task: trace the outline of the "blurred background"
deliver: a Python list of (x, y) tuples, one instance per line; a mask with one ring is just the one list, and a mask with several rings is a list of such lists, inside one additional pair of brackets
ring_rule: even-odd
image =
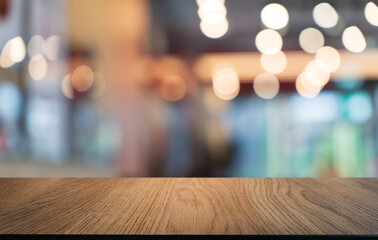
[(0, 0), (0, 177), (170, 177), (212, 176), (239, 177), (378, 177), (378, 13), (377, 2), (358, 0), (310, 1), (290, 0), (283, 1), (245, 0), (4, 0)]

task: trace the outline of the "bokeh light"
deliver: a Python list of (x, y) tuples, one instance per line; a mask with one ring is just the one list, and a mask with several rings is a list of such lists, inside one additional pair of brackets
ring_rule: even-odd
[(199, 7), (203, 4), (208, 1), (217, 1), (223, 4), (224, 4), (225, 0), (196, 0), (196, 2)]
[(198, 13), (199, 16), (202, 21), (208, 24), (216, 24), (221, 22), (225, 20), (227, 12), (227, 11), (225, 7), (222, 2), (215, 0), (208, 0), (202, 3), (199, 8)]
[(371, 2), (367, 3), (364, 10), (364, 14), (366, 19), (370, 24), (374, 26), (378, 26), (378, 7), (374, 2)]
[(299, 94), (304, 97), (307, 98), (313, 98), (317, 96), (320, 92), (322, 88), (322, 84), (320, 79), (314, 74), (310, 72), (304, 72), (300, 74), (296, 80), (296, 88)]
[(29, 58), (31, 58), (36, 55), (44, 55), (46, 51), (46, 43), (43, 37), (39, 35), (34, 35), (30, 40), (28, 46), (28, 50), (27, 48)]
[(304, 2), (274, 1), (190, 0), (186, 2), (172, 0), (152, 1), (49, 1), (0, 0), (0, 177), (141, 177), (188, 177), (192, 176), (215, 177), (374, 177), (378, 176), (378, 130), (377, 1), (308, 1)]
[(41, 55), (36, 55), (31, 58), (31, 59), (28, 66), (29, 73), (32, 79), (37, 81), (43, 79), (46, 75), (47, 74), (48, 66), (46, 59)]
[(0, 60), (0, 66), (3, 68), (8, 68), (14, 65), (15, 63), (12, 59), (10, 55), (11, 55), (11, 49), (12, 41), (8, 41), (4, 47), (1, 53)]
[(287, 64), (287, 60), (285, 54), (281, 51), (278, 52), (278, 53), (270, 55), (264, 54), (261, 55), (260, 60), (261, 65), (264, 70), (269, 73), (276, 74), (283, 72), (285, 69)]
[(279, 90), (279, 82), (276, 76), (272, 74), (268, 73), (263, 73), (256, 76), (256, 77), (253, 82), (253, 87), (256, 94), (260, 97), (266, 99), (271, 99), (275, 97), (278, 94)]
[(20, 62), (25, 58), (26, 52), (26, 48), (23, 39), (19, 36), (17, 37), (16, 37), (11, 40), (11, 44), (10, 57), (13, 62), (18, 63), (16, 62)]
[(328, 67), (325, 63), (318, 60), (313, 60), (307, 64), (305, 69), (304, 72), (309, 72), (316, 75), (319, 79), (322, 87), (323, 86), (326, 84), (327, 84), (330, 79), (330, 75), (329, 71), (325, 71), (322, 69), (328, 69)]
[(186, 95), (187, 91), (187, 86), (185, 81), (181, 76), (175, 75), (171, 75), (164, 78), (163, 78), (161, 86), (161, 93), (162, 97), (168, 101), (178, 101), (182, 99)]
[(59, 49), (61, 44), (61, 39), (59, 36), (55, 35), (54, 36), (50, 36), (50, 37), (46, 39), (46, 56), (48, 60), (54, 61), (58, 60), (59, 53)]
[(269, 55), (275, 54), (279, 52), (282, 49), (283, 41), (281, 36), (277, 31), (269, 29), (266, 29), (261, 31), (256, 35), (255, 42), (257, 48), (261, 53)]
[(214, 93), (221, 99), (224, 100), (230, 100), (234, 98), (238, 95), (240, 89), (240, 85), (239, 78), (237, 73), (233, 68), (229, 67), (221, 67), (223, 68), (218, 68), (213, 75), (213, 76), (212, 80)]
[(229, 24), (226, 18), (222, 22), (215, 24), (210, 24), (203, 21), (201, 21), (200, 26), (201, 30), (205, 36), (209, 37), (214, 39), (219, 38), (223, 36), (227, 33), (229, 25)]
[(0, 66), (3, 68), (7, 68), (12, 66), (16, 63), (20, 62), (25, 58), (26, 52), (26, 48), (23, 40), (20, 36), (16, 36), (18, 37), (13, 38), (7, 42), (2, 51), (0, 58)]
[(94, 82), (92, 88), (91, 86), (90, 95), (93, 98), (97, 98), (101, 97), (105, 93), (107, 86), (106, 80), (105, 76), (101, 73), (99, 72), (95, 72), (94, 75)]
[(219, 12), (215, 12), (204, 14), (205, 15), (201, 18), (204, 23), (209, 24), (217, 24), (222, 22), (225, 21), (226, 13), (226, 9), (224, 6), (222, 11), (221, 9)]
[(264, 25), (269, 28), (277, 30), (283, 28), (287, 25), (289, 20), (289, 16), (288, 12), (285, 7), (280, 4), (275, 3), (271, 3), (264, 7), (261, 12), (261, 19)]
[(331, 28), (335, 26), (336, 26), (339, 17), (337, 12), (336, 11), (329, 3), (323, 2), (315, 6), (313, 10), (313, 18), (316, 24), (321, 27), (324, 28)]
[(345, 48), (351, 52), (358, 53), (359, 53), (365, 50), (366, 46), (366, 42), (365, 38), (363, 34), (358, 27), (354, 26), (352, 26), (345, 29), (342, 35), (342, 41)]
[(73, 99), (74, 97), (74, 93), (72, 83), (72, 76), (71, 74), (67, 74), (63, 79), (61, 83), (61, 90), (64, 96), (68, 98), (69, 99)]
[(85, 65), (81, 65), (75, 69), (72, 75), (72, 85), (76, 90), (80, 92), (84, 92), (88, 90), (92, 85), (94, 81), (94, 76), (93, 72), (90, 67), (89, 67)]
[[(320, 68), (324, 71), (330, 72), (334, 72), (339, 68), (341, 60), (339, 52), (334, 48), (329, 46), (325, 46), (325, 47), (320, 48), (317, 52), (315, 57)], [(319, 64), (321, 63), (326, 63), (324, 64)]]
[(219, 38), (223, 36), (227, 33), (229, 26), (228, 21), (226, 17), (227, 13), (227, 10), (224, 4), (224, 1), (218, 0), (206, 0), (202, 1), (196, 1), (199, 7), (198, 14), (201, 20), (200, 27), (203, 34), (208, 37), (214, 39)]
[(324, 44), (325, 40), (323, 35), (318, 29), (312, 28), (307, 28), (302, 31), (301, 32), (299, 36), (299, 42), (300, 46), (305, 52), (313, 54), (317, 52), (320, 48), (324, 46)]

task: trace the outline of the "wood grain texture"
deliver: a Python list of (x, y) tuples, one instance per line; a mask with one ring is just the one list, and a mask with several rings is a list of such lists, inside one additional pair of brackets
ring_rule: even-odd
[(102, 179), (80, 178), (63, 179), (57, 178), (35, 179), (16, 179), (2, 178), (0, 182), (0, 233), (105, 234), (378, 234), (378, 179), (312, 178), (243, 179), (237, 178), (107, 178)]

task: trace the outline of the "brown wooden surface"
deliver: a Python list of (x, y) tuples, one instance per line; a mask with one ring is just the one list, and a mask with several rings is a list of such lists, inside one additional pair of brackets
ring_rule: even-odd
[(378, 179), (297, 178), (262, 179), (216, 178), (147, 178), (63, 179), (57, 178), (35, 179), (16, 179), (2, 178), (0, 182), (0, 233), (58, 233), (75, 234), (79, 233), (92, 234), (378, 234)]

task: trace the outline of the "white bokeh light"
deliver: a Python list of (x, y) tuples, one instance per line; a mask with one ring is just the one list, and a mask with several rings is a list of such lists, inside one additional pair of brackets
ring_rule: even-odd
[(202, 21), (208, 24), (216, 24), (222, 22), (226, 18), (227, 12), (226, 8), (225, 7), (221, 2), (214, 0), (207, 0), (201, 5), (198, 11), (199, 16)]
[(28, 66), (29, 73), (32, 79), (38, 81), (38, 80), (42, 80), (46, 75), (47, 74), (48, 66), (46, 59), (41, 55), (36, 55), (31, 58), (31, 59)]
[(378, 7), (374, 2), (371, 2), (367, 3), (364, 10), (364, 14), (366, 19), (370, 24), (374, 26), (378, 26)]
[(313, 10), (313, 18), (316, 24), (321, 27), (324, 28), (331, 28), (335, 26), (336, 26), (339, 17), (337, 12), (329, 3), (323, 2), (315, 6)]
[(302, 31), (301, 32), (299, 36), (299, 43), (301, 47), (305, 52), (313, 54), (317, 52), (317, 50), (324, 46), (324, 44), (325, 40), (323, 35), (318, 29), (312, 28), (307, 28)]
[(366, 46), (366, 42), (365, 38), (363, 34), (358, 27), (354, 26), (352, 26), (345, 29), (342, 35), (342, 41), (345, 48), (351, 52), (358, 53), (359, 53), (365, 50)]
[(289, 14), (285, 7), (280, 4), (275, 3), (271, 3), (264, 7), (261, 12), (261, 19), (264, 25), (269, 28), (277, 30), (280, 29), (284, 28), (288, 23), (289, 19)]
[(256, 35), (255, 42), (256, 46), (259, 51), (264, 54), (270, 55), (278, 53), (282, 49), (283, 41), (281, 36), (277, 31), (269, 29), (266, 29), (261, 31)]
[(210, 24), (203, 21), (201, 21), (200, 26), (201, 30), (205, 36), (209, 37), (210, 38), (215, 38), (213, 39), (219, 38), (223, 36), (227, 33), (229, 25), (227, 19), (223, 19), (225, 20), (221, 22), (216, 24)]
[(229, 27), (229, 23), (226, 17), (227, 13), (227, 10), (224, 4), (224, 0), (198, 0), (197, 3), (199, 7), (198, 14), (201, 20), (200, 24), (200, 28), (203, 34), (208, 37), (214, 39), (219, 38), (223, 36), (227, 33)]
[[(196, 0), (197, 4), (199, 7), (203, 4), (208, 1), (214, 1), (212, 0)], [(219, 2), (223, 4), (224, 4), (225, 0), (214, 0)]]
[(26, 52), (26, 48), (23, 39), (19, 36), (14, 38), (11, 41), (10, 57), (15, 63), (20, 62), (25, 58)]
[(12, 42), (11, 40), (7, 42), (2, 50), (0, 58), (0, 66), (3, 68), (8, 68), (14, 65), (15, 63), (12, 59), (10, 55), (11, 53), (11, 48)]
[(240, 85), (239, 78), (237, 73), (233, 68), (229, 67), (221, 67), (223, 68), (218, 68), (213, 75), (212, 79), (214, 92), (220, 99), (225, 100), (230, 100), (234, 98), (238, 95), (240, 89)]

